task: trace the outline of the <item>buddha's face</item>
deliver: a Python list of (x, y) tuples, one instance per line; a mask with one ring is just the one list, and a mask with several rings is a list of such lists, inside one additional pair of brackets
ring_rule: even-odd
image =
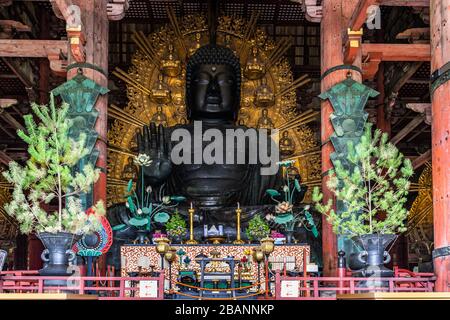
[(239, 97), (236, 96), (237, 88), (237, 82), (232, 68), (226, 65), (221, 65), (203, 64), (194, 70), (191, 85), (191, 96), (188, 97), (191, 110), (192, 119), (196, 120), (207, 119), (218, 119), (233, 120), (238, 110)]

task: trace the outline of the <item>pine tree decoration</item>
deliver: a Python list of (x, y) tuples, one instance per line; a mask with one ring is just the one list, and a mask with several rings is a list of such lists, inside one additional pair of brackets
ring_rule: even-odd
[[(414, 174), (411, 161), (403, 156), (394, 145), (388, 142), (388, 135), (377, 129), (372, 136), (371, 124), (367, 124), (360, 143), (355, 146), (350, 142), (348, 146), (348, 161), (350, 166), (344, 167), (340, 161), (336, 161), (334, 170), (330, 171), (327, 187), (335, 194), (336, 201), (342, 201), (346, 209), (339, 215), (332, 208), (334, 202), (330, 199), (326, 205), (321, 203), (323, 196), (316, 187), (313, 193), (313, 200), (318, 211), (327, 216), (327, 220), (332, 224), (335, 233), (352, 237), (367, 234), (392, 234), (405, 231), (404, 222), (408, 212), (404, 206), (406, 202), (410, 184), (409, 179)], [(387, 214), (382, 220), (379, 215), (382, 211)]]
[[(85, 166), (82, 172), (71, 173), (71, 168), (89, 152), (85, 147), (86, 136), (81, 134), (77, 141), (70, 138), (68, 133), (73, 122), (67, 118), (69, 105), (64, 102), (60, 108), (56, 108), (54, 98), (51, 93), (49, 106), (32, 104), (32, 110), (40, 121), (37, 125), (31, 115), (24, 116), (26, 131), (18, 130), (18, 134), (28, 145), (29, 159), (23, 167), (14, 161), (9, 164), (9, 170), (3, 173), (6, 179), (14, 185), (13, 200), (5, 206), (5, 211), (19, 221), (21, 233), (40, 232), (68, 232), (78, 234), (88, 233), (95, 230), (100, 226), (98, 217), (94, 214), (86, 214), (78, 195), (83, 192), (88, 192), (99, 177), (99, 170), (90, 165)], [(41, 207), (42, 203), (48, 204), (53, 200), (58, 203), (58, 211), (47, 213)], [(103, 202), (98, 202), (92, 211), (99, 214), (104, 213)]]

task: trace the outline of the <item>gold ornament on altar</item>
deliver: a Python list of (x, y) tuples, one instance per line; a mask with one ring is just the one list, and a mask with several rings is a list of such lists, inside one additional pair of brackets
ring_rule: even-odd
[(159, 237), (161, 238), (157, 238), (154, 240), (156, 243), (155, 249), (157, 253), (158, 253), (161, 255), (165, 255), (170, 249), (170, 241), (169, 239), (164, 237)]
[(168, 251), (164, 254), (165, 259), (170, 263), (172, 263), (176, 260), (177, 256), (176, 251), (178, 250), (174, 249), (176, 248), (170, 247)]
[(268, 238), (264, 238), (260, 240), (261, 245), (261, 249), (266, 256), (269, 256), (274, 250), (274, 239), (269, 237)]
[(255, 262), (259, 263), (263, 261), (264, 259), (264, 253), (261, 248), (262, 247), (256, 247), (252, 249), (252, 257)]
[[(137, 153), (135, 138), (136, 130), (149, 123), (154, 115), (159, 117), (160, 122), (168, 126), (187, 123), (185, 101), (185, 62), (192, 53), (203, 45), (209, 42), (209, 34), (206, 18), (202, 15), (185, 15), (181, 20), (171, 13), (169, 24), (163, 26), (160, 30), (147, 35), (140, 31), (133, 34), (132, 39), (136, 44), (138, 49), (132, 59), (132, 65), (127, 72), (118, 68), (112, 73), (127, 84), (127, 96), (129, 101), (126, 106), (109, 106), (108, 116), (114, 119), (108, 134), (108, 171), (107, 198), (108, 206), (124, 202), (121, 196), (125, 191), (127, 182), (122, 175), (129, 158)], [(249, 21), (240, 18), (220, 16), (217, 33), (217, 44), (229, 47), (239, 56), (244, 74), (241, 86), (241, 108), (238, 114), (237, 124), (253, 128), (263, 128), (289, 130), (293, 148), (288, 157), (296, 160), (296, 166), (304, 183), (311, 186), (321, 178), (320, 154), (316, 153), (318, 146), (315, 135), (306, 123), (318, 118), (318, 112), (310, 112), (298, 113), (296, 108), (297, 100), (295, 90), (310, 81), (306, 75), (294, 80), (287, 58), (283, 56), (290, 45), (286, 39), (276, 43), (270, 39), (265, 32), (257, 27), (256, 15), (252, 15)], [(304, 203), (311, 200), (311, 187), (305, 196)], [(177, 74), (178, 62), (180, 68)]]

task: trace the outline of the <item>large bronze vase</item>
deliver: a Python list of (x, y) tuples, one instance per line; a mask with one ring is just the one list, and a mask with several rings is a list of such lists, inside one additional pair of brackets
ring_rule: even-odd
[[(76, 256), (72, 249), (73, 246), (81, 237), (72, 233), (62, 232), (52, 233), (44, 232), (36, 234), (42, 242), (45, 248), (41, 255), (41, 257), (44, 263), (44, 267), (38, 271), (41, 276), (69, 276), (73, 274), (73, 271), (69, 271), (69, 263), (75, 260)], [(44, 283), (47, 285), (66, 285), (66, 280), (51, 280)]]
[(379, 281), (374, 278), (390, 277), (393, 276), (394, 272), (384, 266), (391, 261), (390, 255), (386, 249), (397, 237), (395, 234), (367, 234), (352, 238), (356, 245), (363, 249), (358, 253), (351, 255), (349, 265), (353, 272), (353, 275), (359, 277), (370, 277), (374, 280), (363, 281), (359, 283), (358, 287), (383, 287), (387, 285), (387, 281)]

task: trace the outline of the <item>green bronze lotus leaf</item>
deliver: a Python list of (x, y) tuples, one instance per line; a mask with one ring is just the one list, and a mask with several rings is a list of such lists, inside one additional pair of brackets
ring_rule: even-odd
[(172, 196), (169, 198), (173, 201), (178, 202), (182, 202), (186, 200), (187, 199), (183, 196)]
[(299, 182), (298, 179), (295, 179), (294, 182), (295, 187), (299, 193), (301, 191), (301, 187)]
[(156, 214), (155, 215), (153, 219), (154, 219), (154, 221), (161, 223), (165, 223), (169, 220), (170, 216), (167, 212), (160, 212)]
[(266, 193), (269, 195), (273, 197), (281, 195), (280, 194), (277, 190), (273, 189), (268, 189), (267, 188)]
[(113, 231), (119, 231), (124, 229), (125, 227), (126, 229), (126, 225), (124, 224), (120, 224), (118, 225), (117, 225), (113, 227), (112, 228)]
[(137, 227), (146, 225), (150, 221), (146, 218), (142, 218), (134, 217), (129, 220), (129, 222), (130, 224)]
[(131, 192), (131, 191), (133, 187), (133, 181), (134, 180), (130, 179), (127, 186), (127, 192)]
[(150, 214), (151, 213), (151, 209), (148, 207), (143, 207), (142, 209), (142, 213), (145, 214)]
[(286, 224), (294, 219), (294, 218), (292, 213), (286, 213), (288, 214), (283, 214), (279, 215), (274, 218), (275, 223), (280, 224)]

